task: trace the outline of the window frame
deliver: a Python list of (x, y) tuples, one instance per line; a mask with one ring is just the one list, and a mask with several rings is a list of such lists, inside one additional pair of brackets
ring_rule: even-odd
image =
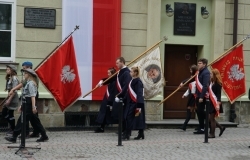
[(6, 61), (11, 62), (9, 61), (13, 62), (15, 61), (16, 51), (16, 15), (17, 17), (16, 10), (17, 12), (16, 7), (16, 0), (0, 0), (0, 4), (10, 4), (12, 5), (11, 16), (11, 32), (10, 30), (11, 34), (11, 56), (9, 57), (0, 57), (0, 62), (8, 62)]

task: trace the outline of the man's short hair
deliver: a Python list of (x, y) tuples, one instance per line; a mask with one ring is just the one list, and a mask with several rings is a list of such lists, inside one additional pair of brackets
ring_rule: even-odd
[(122, 63), (125, 64), (125, 59), (123, 57), (120, 57), (116, 59), (118, 60)]
[(202, 62), (202, 63), (207, 65), (208, 64), (208, 60), (204, 58), (202, 58), (198, 60), (198, 62)]

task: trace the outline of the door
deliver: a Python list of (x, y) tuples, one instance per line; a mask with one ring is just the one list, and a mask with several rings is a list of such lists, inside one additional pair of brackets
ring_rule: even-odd
[[(193, 64), (197, 64), (197, 46), (179, 45), (167, 45), (166, 43), (165, 48), (165, 64), (164, 73), (166, 82), (166, 86), (164, 88), (164, 97), (166, 97), (176, 90), (181, 82), (186, 79), (190, 78), (190, 74), (189, 67)], [(169, 99), (165, 101), (163, 109), (163, 118), (166, 119), (182, 119), (186, 117), (187, 102), (187, 98), (182, 99), (182, 96), (188, 88), (188, 85), (186, 85), (183, 87), (169, 98)], [(194, 112), (191, 117), (194, 118)]]

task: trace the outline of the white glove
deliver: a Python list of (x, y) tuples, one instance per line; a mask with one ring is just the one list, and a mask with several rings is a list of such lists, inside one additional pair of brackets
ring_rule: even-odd
[(97, 83), (96, 87), (101, 87), (103, 82), (103, 80), (100, 80), (98, 84)]
[(120, 100), (117, 96), (115, 99), (115, 103), (116, 101), (117, 103), (121, 101)]

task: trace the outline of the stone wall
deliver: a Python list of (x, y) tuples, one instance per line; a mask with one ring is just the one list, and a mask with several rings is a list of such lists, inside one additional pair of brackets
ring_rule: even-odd
[[(27, 0), (17, 0), (17, 4), (16, 23), (17, 23), (16, 28), (16, 56), (17, 62), (20, 58), (20, 60), (25, 59), (36, 59), (34, 63), (35, 67), (37, 65), (36, 62), (38, 62), (42, 60), (61, 42), (62, 36), (62, 0), (52, 0), (54, 1), (48, 0), (39, 1)], [(54, 29), (28, 28), (24, 28), (24, 9), (25, 7), (42, 8), (46, 8), (55, 9), (56, 11), (56, 28)]]
[[(237, 41), (239, 41), (243, 39), (247, 34), (250, 34), (250, 1), (248, 0), (239, 0), (238, 9), (238, 20)], [(224, 42), (224, 50), (226, 50), (230, 48), (233, 44), (233, 24), (234, 4), (234, 0), (226, 0), (225, 3), (226, 3), (225, 16), (225, 28), (224, 37), (225, 35)], [(246, 93), (246, 95), (239, 99), (238, 100), (235, 104), (235, 108), (236, 116), (235, 122), (241, 124), (245, 125), (250, 123), (250, 110), (249, 112), (250, 103), (248, 99)], [(250, 86), (250, 75), (248, 74), (250, 70), (250, 41), (246, 40), (243, 44), (244, 44), (244, 59), (246, 78), (247, 93), (248, 93), (248, 89)], [(226, 108), (226, 113), (219, 119), (229, 121), (230, 103), (225, 103), (224, 108)]]
[[(44, 127), (64, 127), (65, 125), (65, 121), (64, 112), (61, 111), (59, 107), (54, 100), (48, 99), (40, 99), (37, 101), (37, 105), (39, 116), (39, 117)], [(101, 101), (79, 101), (74, 104), (74, 105), (70, 107), (65, 110), (67, 112), (79, 112), (94, 111), (98, 112), (100, 107)], [(156, 107), (159, 102), (160, 101), (146, 101), (145, 103), (146, 121), (160, 121), (161, 119), (161, 107)], [(15, 116), (16, 120), (21, 115), (16, 111)]]
[[(250, 34), (250, 1), (248, 0), (239, 0), (238, 11), (238, 28), (237, 33), (238, 31), (237, 37), (237, 41), (239, 41), (243, 39), (246, 35)], [(224, 43), (225, 41), (224, 49), (226, 50), (230, 48), (233, 44), (233, 24), (234, 4), (234, 0), (226, 0), (225, 20), (225, 34)], [(248, 73), (250, 72), (250, 40), (246, 40), (245, 42), (244, 40), (244, 56), (245, 72)], [(250, 86), (250, 75), (248, 74), (246, 74), (246, 83), (248, 89)], [(244, 96), (243, 100), (248, 101), (248, 100), (246, 96)]]
[(121, 34), (121, 54), (126, 60), (128, 62), (132, 60), (138, 56), (140, 54), (146, 50), (147, 42), (147, 13), (148, 9), (147, 4), (148, 4), (148, 0), (122, 0), (121, 16), (121, 29), (122, 27)]
[(146, 117), (146, 121), (160, 121), (161, 119), (161, 107), (156, 105), (161, 101), (145, 101), (145, 109)]
[[(245, 102), (244, 101), (240, 102), (235, 102), (235, 112), (236, 114), (235, 123), (237, 123), (244, 126), (249, 126), (250, 122), (250, 106), (249, 102)], [(219, 121), (229, 121), (230, 111), (230, 106), (231, 106), (230, 102), (223, 102), (223, 107), (224, 113), (220, 114), (220, 117), (216, 119)]]

